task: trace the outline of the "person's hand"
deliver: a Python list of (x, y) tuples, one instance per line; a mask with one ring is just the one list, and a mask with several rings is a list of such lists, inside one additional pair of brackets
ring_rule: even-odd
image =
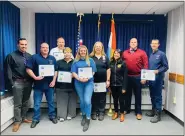
[(112, 88), (108, 87), (108, 93), (111, 93), (111, 89)]
[(123, 95), (125, 92), (126, 94), (126, 90), (122, 90)]
[(157, 74), (159, 73), (159, 70), (154, 70), (154, 73)]
[(110, 85), (110, 81), (106, 81), (106, 87), (107, 89)]
[(45, 77), (41, 76), (38, 76), (33, 79), (35, 80), (41, 80)]
[(79, 78), (78, 80), (81, 82), (87, 82), (88, 80), (88, 78)]
[(143, 86), (146, 82), (146, 80), (141, 80), (141, 84), (143, 84)]
[(49, 86), (50, 87), (54, 87), (55, 85), (55, 81), (52, 81)]

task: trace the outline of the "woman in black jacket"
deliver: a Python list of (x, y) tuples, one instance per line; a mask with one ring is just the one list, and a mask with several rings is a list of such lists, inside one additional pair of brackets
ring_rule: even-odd
[(110, 63), (111, 72), (110, 83), (110, 87), (114, 101), (114, 106), (115, 112), (113, 116), (112, 115), (112, 120), (113, 120), (117, 119), (119, 115), (118, 112), (118, 102), (119, 100), (120, 108), (120, 114), (121, 112), (120, 122), (123, 122), (124, 120), (124, 111), (126, 110), (125, 107), (125, 101), (126, 97), (125, 92), (126, 94), (127, 77), (127, 68), (125, 63), (121, 58), (121, 51), (120, 49), (116, 49), (114, 53)]

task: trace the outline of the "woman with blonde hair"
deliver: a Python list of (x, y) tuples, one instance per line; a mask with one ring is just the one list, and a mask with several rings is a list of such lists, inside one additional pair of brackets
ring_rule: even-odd
[[(57, 109), (57, 116), (59, 120), (60, 121), (62, 122), (66, 120), (70, 120), (76, 116), (76, 93), (74, 90), (74, 83), (71, 74), (71, 67), (73, 63), (72, 54), (72, 50), (68, 47), (67, 46), (64, 50), (64, 59), (57, 61), (58, 76), (57, 81), (55, 87), (56, 91)], [(64, 73), (66, 76), (70, 76), (69, 79), (71, 80), (63, 80), (62, 81)]]
[(90, 56), (95, 62), (97, 69), (97, 71), (94, 76), (95, 87), (94, 92), (92, 98), (92, 114), (91, 116), (92, 120), (96, 120), (98, 114), (98, 120), (101, 121), (104, 119), (105, 110), (106, 100), (106, 88), (108, 88), (110, 84), (110, 73), (109, 60), (106, 56), (104, 51), (104, 47), (102, 43), (102, 42), (97, 41), (94, 45), (92, 53), (91, 52)]
[(84, 45), (80, 45), (82, 46), (79, 46), (77, 54), (74, 62), (71, 69), (72, 74), (75, 80), (74, 82), (75, 88), (80, 99), (80, 106), (82, 114), (82, 118), (81, 125), (83, 126), (83, 130), (84, 132), (88, 130), (90, 122), (91, 112), (91, 99), (94, 87), (94, 81), (93, 76), (96, 71), (96, 66), (93, 60), (94, 59), (89, 58), (88, 51), (87, 47)]

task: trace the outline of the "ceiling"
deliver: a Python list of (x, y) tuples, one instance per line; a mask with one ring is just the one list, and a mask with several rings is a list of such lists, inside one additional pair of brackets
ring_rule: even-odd
[(39, 13), (74, 13), (81, 12), (85, 14), (86, 13), (97, 13), (101, 13), (101, 14), (105, 13), (110, 14), (108, 13), (123, 14), (165, 14), (169, 11), (173, 9), (178, 7), (183, 4), (183, 1), (178, 1), (178, 2), (170, 0), (166, 1), (165, 0), (161, 1), (157, 0), (148, 1), (144, 0), (141, 1), (137, 0), (118, 0), (114, 1), (106, 0), (97, 1), (97, 0), (92, 1), (86, 0), (76, 1), (78, 0), (64, 0), (66, 1), (60, 0), (41, 0), (37, 1), (31, 0), (27, 1), (19, 0), (20, 1), (14, 0), (8, 0), (12, 3), (18, 7), (22, 9), (28, 9), (34, 12)]

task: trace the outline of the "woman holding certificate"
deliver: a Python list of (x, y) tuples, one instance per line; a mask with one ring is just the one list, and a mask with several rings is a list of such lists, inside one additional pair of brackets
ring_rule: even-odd
[(95, 62), (97, 68), (97, 72), (95, 73), (94, 78), (95, 85), (94, 92), (92, 98), (92, 117), (91, 115), (92, 120), (96, 120), (98, 114), (98, 120), (101, 121), (104, 119), (105, 110), (106, 100), (106, 88), (108, 88), (110, 84), (110, 73), (109, 60), (106, 56), (104, 51), (104, 47), (102, 43), (100, 42), (96, 42), (94, 45), (92, 53), (90, 55), (91, 57)]
[(114, 53), (110, 63), (111, 73), (110, 82), (110, 86), (112, 94), (114, 101), (114, 106), (115, 112), (113, 116), (112, 115), (112, 120), (113, 120), (117, 119), (119, 115), (118, 112), (118, 102), (119, 100), (120, 107), (120, 111), (121, 115), (120, 118), (120, 122), (122, 122), (124, 121), (124, 117), (125, 105), (126, 96), (125, 95), (126, 91), (127, 79), (127, 68), (125, 63), (121, 58), (121, 50), (117, 49)]
[(58, 119), (62, 122), (67, 119), (67, 120), (71, 120), (72, 118), (76, 116), (76, 93), (74, 90), (74, 85), (72, 81), (71, 67), (73, 62), (73, 59), (71, 58), (72, 54), (72, 50), (68, 47), (67, 46), (64, 50), (64, 59), (57, 61), (58, 73), (57, 81), (55, 87), (56, 91), (57, 107), (57, 115)]
[(88, 50), (86, 46), (82, 45), (80, 45), (74, 62), (71, 69), (72, 74), (75, 79), (74, 84), (78, 95), (80, 99), (80, 106), (82, 114), (82, 118), (81, 125), (83, 126), (83, 130), (84, 132), (88, 130), (90, 122), (91, 112), (91, 100), (94, 88), (94, 81), (93, 76), (96, 71), (96, 65), (92, 58), (89, 58), (88, 54)]

